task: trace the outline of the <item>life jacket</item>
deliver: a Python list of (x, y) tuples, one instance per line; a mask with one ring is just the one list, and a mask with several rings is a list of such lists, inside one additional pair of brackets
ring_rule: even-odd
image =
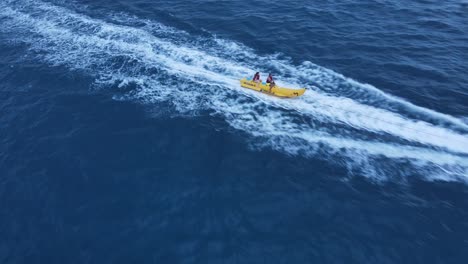
[(269, 83), (273, 82), (273, 78), (272, 75), (269, 75), (266, 81), (268, 83)]
[(256, 73), (253, 78), (253, 81), (256, 81), (260, 79), (260, 74)]

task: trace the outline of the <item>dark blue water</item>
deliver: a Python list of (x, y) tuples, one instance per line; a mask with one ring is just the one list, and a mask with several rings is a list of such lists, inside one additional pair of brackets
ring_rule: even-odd
[[(0, 0), (0, 263), (465, 263), (468, 258), (468, 38), (468, 5), (461, 0), (439, 1), (275, 1), (123, 1)], [(279, 99), (239, 88), (239, 78), (272, 72), (280, 84), (289, 87), (307, 87), (306, 95), (295, 99)]]

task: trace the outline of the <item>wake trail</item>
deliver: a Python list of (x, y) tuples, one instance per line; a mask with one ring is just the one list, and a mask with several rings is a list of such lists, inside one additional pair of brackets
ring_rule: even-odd
[[(315, 156), (319, 153), (329, 155), (329, 160), (342, 160), (349, 166), (360, 166), (364, 163), (374, 166), (386, 166), (380, 160), (411, 161), (412, 165), (422, 171), (432, 167), (439, 168), (449, 178), (467, 177), (468, 165), (468, 125), (454, 117), (414, 105), (404, 100), (385, 93), (370, 85), (362, 84), (309, 62), (297, 66), (273, 56), (262, 57), (238, 43), (219, 39), (199, 39), (179, 30), (162, 25), (156, 22), (120, 15), (111, 18), (126, 21), (126, 25), (116, 24), (102, 19), (92, 18), (63, 7), (40, 1), (5, 1), (0, 4), (0, 20), (5, 24), (0, 33), (14, 33), (14, 39), (29, 43), (31, 51), (38, 59), (54, 65), (62, 65), (72, 69), (84, 71), (96, 77), (96, 84), (106, 88), (118, 82), (121, 87), (134, 82), (139, 88), (123, 97), (150, 102), (170, 101), (180, 113), (208, 109), (223, 117), (230, 126), (262, 140), (255, 140), (275, 149), (295, 155)], [(256, 71), (266, 72), (262, 65), (274, 65), (285, 86), (298, 87), (313, 80), (319, 87), (308, 85), (305, 95), (294, 100), (279, 99), (239, 87), (239, 78), (252, 75)], [(404, 108), (404, 112), (396, 112), (394, 105)], [(131, 26), (133, 22), (141, 26)]]

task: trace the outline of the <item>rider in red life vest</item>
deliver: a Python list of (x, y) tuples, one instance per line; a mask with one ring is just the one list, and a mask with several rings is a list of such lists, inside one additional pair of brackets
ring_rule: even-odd
[(271, 92), (273, 87), (275, 86), (275, 82), (274, 81), (271, 73), (270, 73), (266, 81), (266, 83), (269, 83), (270, 85), (269, 92)]
[(261, 82), (260, 77), (260, 73), (258, 72), (256, 72), (253, 78), (253, 81), (259, 83), (257, 82)]
[(274, 83), (274, 81), (271, 72), (268, 76), (267, 81), (266, 79), (266, 83)]

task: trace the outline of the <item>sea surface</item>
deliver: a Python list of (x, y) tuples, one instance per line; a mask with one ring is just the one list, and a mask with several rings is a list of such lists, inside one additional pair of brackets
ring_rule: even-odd
[[(188, 0), (0, 0), (0, 263), (126, 263), (468, 263), (468, 2), (460, 0), (344, 0), (340, 1)], [(239, 79), (252, 76), (256, 71), (273, 74), (280, 86), (308, 89), (303, 97), (283, 100), (239, 87)]]

